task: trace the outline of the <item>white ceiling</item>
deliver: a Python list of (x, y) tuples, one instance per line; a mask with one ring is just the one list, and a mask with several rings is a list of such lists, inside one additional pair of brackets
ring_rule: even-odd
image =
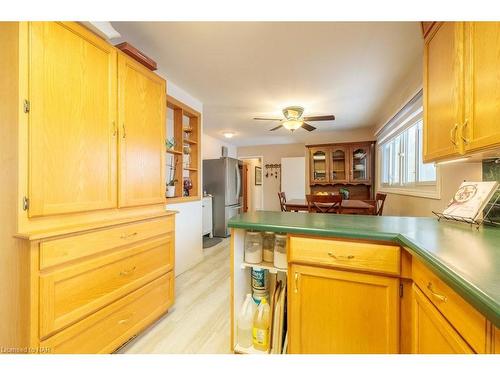
[[(328, 136), (328, 131), (372, 127), (380, 122), (385, 100), (402, 84), (408, 72), (422, 56), (423, 44), (419, 22), (148, 22), (112, 22), (123, 38), (158, 62), (159, 68), (167, 78), (204, 103), (204, 128), (206, 133), (221, 139), (223, 131), (233, 131), (237, 134), (230, 142), (236, 145), (271, 144), (304, 142)], [(267, 131), (280, 123), (251, 120), (256, 116), (281, 116), (281, 108), (289, 105), (302, 105), (306, 115), (336, 114), (336, 121), (310, 123), (319, 129), (309, 134), (301, 128), (293, 134), (282, 128), (274, 132)]]

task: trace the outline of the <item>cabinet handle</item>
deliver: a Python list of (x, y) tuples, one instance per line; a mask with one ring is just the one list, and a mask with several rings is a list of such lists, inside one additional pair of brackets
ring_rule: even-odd
[(130, 316), (124, 319), (119, 320), (117, 323), (120, 324), (124, 324), (128, 322), (134, 315), (135, 314), (131, 314)]
[(468, 144), (469, 143), (469, 139), (467, 139), (464, 135), (465, 130), (468, 124), (468, 120), (467, 118), (462, 126), (462, 132), (461, 137), (465, 144)]
[(455, 124), (453, 128), (450, 131), (450, 139), (453, 145), (457, 146), (456, 137), (456, 133), (458, 128), (458, 124)]
[(116, 122), (114, 121), (112, 122), (113, 128), (113, 136), (114, 138), (117, 134), (117, 129)]
[(128, 238), (136, 236), (139, 233), (137, 232), (133, 232), (135, 233), (127, 234), (120, 236), (121, 239), (128, 239)]
[(295, 272), (294, 279), (295, 284), (295, 288), (294, 292), (297, 293), (298, 293), (298, 278), (299, 276), (297, 272)]
[(342, 256), (344, 255), (336, 255), (332, 252), (328, 252), (328, 256), (329, 256), (335, 259), (340, 260), (349, 260), (354, 258), (354, 256), (352, 255)]
[(126, 134), (125, 125), (126, 124), (122, 123), (122, 128), (123, 132), (122, 137), (124, 139), (126, 138)]
[(436, 293), (433, 289), (433, 286), (431, 282), (429, 282), (427, 286), (427, 288), (431, 293), (434, 297), (443, 302), (447, 302), (447, 297), (441, 294)]
[(126, 276), (131, 274), (136, 270), (136, 266), (133, 267), (127, 270), (124, 270), (120, 272), (120, 276)]

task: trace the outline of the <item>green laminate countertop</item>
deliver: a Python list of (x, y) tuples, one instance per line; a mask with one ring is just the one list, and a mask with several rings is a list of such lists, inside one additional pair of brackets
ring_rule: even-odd
[(313, 214), (297, 212), (282, 212), (259, 211), (237, 215), (229, 220), (229, 227), (235, 228), (309, 235), (394, 242), (408, 249), (411, 253), (419, 258), (459, 294), (498, 327), (500, 327), (500, 229), (483, 226), (478, 230), (463, 223), (439, 222), (434, 218), (320, 214)]

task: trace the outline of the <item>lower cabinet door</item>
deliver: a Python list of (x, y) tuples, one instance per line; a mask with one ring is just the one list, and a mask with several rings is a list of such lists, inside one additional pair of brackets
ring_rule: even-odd
[(73, 325), (40, 343), (41, 352), (61, 354), (100, 353), (108, 353), (114, 351), (134, 335), (141, 331), (167, 311), (173, 303), (174, 297), (174, 282), (173, 271), (170, 272), (97, 312), (85, 319)]
[(413, 288), (413, 320), (412, 353), (417, 354), (461, 354), (474, 353), (469, 346), (416, 285), (414, 283)]
[(390, 277), (380, 276), (292, 264), (289, 285), (289, 352), (293, 354), (360, 353), (399, 353), (399, 279)]

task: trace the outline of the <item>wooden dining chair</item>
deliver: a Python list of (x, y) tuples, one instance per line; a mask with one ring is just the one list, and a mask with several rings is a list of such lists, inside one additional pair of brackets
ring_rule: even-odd
[(376, 211), (375, 215), (380, 216), (382, 216), (384, 206), (386, 197), (387, 197), (387, 194), (381, 193), (377, 193), (376, 196)]
[(286, 212), (287, 211), (286, 204), (286, 197), (285, 192), (278, 192), (278, 196), (281, 210), (282, 212)]
[(308, 212), (325, 213), (329, 213), (340, 214), (341, 212), (342, 196), (338, 195), (305, 195), (308, 203)]
[(387, 194), (379, 193), (376, 194), (376, 199), (374, 200), (362, 200), (365, 202), (373, 206), (373, 211), (372, 209), (371, 215), (380, 216), (382, 216), (385, 201)]

